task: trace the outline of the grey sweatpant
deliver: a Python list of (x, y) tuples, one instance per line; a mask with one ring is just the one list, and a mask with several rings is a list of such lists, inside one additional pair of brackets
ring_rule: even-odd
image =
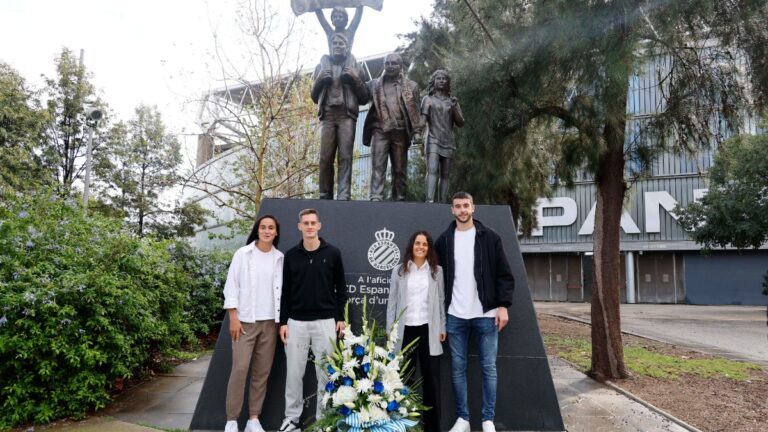
[[(286, 361), (286, 369), (285, 418), (298, 423), (302, 412), (303, 394), (303, 378), (310, 347), (315, 355), (316, 361), (322, 363), (322, 359), (333, 351), (333, 345), (336, 339), (335, 329), (336, 325), (334, 318), (320, 320), (306, 321), (288, 320), (288, 332), (287, 343), (285, 347)], [(316, 419), (320, 418), (322, 408), (321, 403), (328, 377), (327, 370), (316, 363), (315, 367), (317, 378), (317, 402)]]

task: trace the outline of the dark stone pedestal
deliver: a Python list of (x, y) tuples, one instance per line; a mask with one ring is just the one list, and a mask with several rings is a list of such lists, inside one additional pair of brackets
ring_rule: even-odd
[[(368, 302), (372, 317), (379, 323), (384, 323), (391, 270), (382, 270), (403, 250), (412, 232), (424, 228), (436, 239), (453, 219), (448, 205), (419, 203), (268, 199), (263, 202), (260, 213), (274, 215), (282, 225), (280, 249), (284, 251), (296, 245), (302, 237), (297, 227), (299, 210), (310, 207), (319, 210), (322, 224), (320, 236), (342, 250), (353, 318), (358, 319), (363, 298)], [(510, 323), (500, 335), (497, 366), (498, 382), (495, 424), (498, 430), (564, 430), (563, 424), (548, 364), (531, 299), (514, 223), (508, 206), (478, 206), (474, 217), (500, 234), (516, 281), (514, 303), (510, 310)], [(222, 430), (225, 422), (225, 395), (231, 364), (231, 343), (227, 333), (229, 320), (225, 319), (196, 409), (190, 426), (192, 430)], [(285, 361), (283, 346), (279, 343), (270, 377), (261, 422), (266, 430), (277, 430), (283, 418), (284, 399)], [(469, 399), (472, 429), (480, 430), (482, 398), (480, 368), (472, 340), (468, 367)], [(441, 369), (443, 414), (442, 428), (447, 431), (455, 420), (455, 414), (450, 376), (450, 356), (445, 345)], [(314, 414), (315, 398), (310, 397), (316, 390), (313, 364), (308, 362), (304, 388), (306, 400), (303, 421)], [(240, 420), (241, 430), (247, 419), (247, 406), (244, 406)], [(391, 242), (385, 240), (394, 234)]]

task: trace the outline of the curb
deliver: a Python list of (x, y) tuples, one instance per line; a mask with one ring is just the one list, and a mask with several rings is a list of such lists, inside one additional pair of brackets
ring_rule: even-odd
[[(670, 345), (681, 347), (705, 355), (720, 357), (730, 360), (745, 363), (749, 363), (757, 365), (768, 371), (768, 364), (765, 365), (749, 358), (745, 358), (726, 351), (711, 347), (707, 348), (699, 346), (691, 346), (676, 342), (672, 342), (658, 338), (622, 329), (621, 333), (636, 337)], [(537, 312), (538, 313), (565, 319), (591, 325), (591, 321), (577, 317), (555, 312), (543, 312)]]
[[(691, 432), (704, 432), (699, 429), (676, 417), (670, 413), (661, 409), (642, 399), (630, 392), (622, 388), (610, 381), (600, 383), (629, 398), (673, 422), (686, 429)], [(544, 314), (582, 323), (591, 325), (590, 321), (579, 318), (553, 313), (544, 313)], [(621, 331), (624, 333), (642, 338), (664, 343), (669, 343), (640, 335), (631, 332)], [(570, 365), (581, 372), (577, 366), (568, 360), (559, 357), (557, 358)], [(596, 382), (599, 382), (585, 374), (584, 375)]]
[(577, 365), (565, 359), (558, 356), (553, 356), (561, 361), (569, 365), (591, 380), (599, 384), (604, 385), (617, 392), (637, 402), (670, 421), (691, 432), (704, 432), (699, 429), (691, 425), (669, 413), (653, 405), (630, 392), (622, 388), (610, 381), (602, 382), (597, 381), (582, 372)]

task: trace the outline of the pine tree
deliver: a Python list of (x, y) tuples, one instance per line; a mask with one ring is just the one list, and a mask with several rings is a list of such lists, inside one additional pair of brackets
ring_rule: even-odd
[[(672, 2), (642, 1), (521, 0), (504, 2), (491, 0), (436, 1), (434, 15), (423, 24), (410, 47), (417, 68), (448, 67), (455, 74), (455, 91), (462, 103), (466, 120), (456, 181), (488, 202), (510, 202), (515, 215), (525, 215), (534, 200), (546, 192), (550, 173), (569, 186), (582, 169), (593, 177), (597, 188), (594, 240), (594, 273), (592, 311), (592, 375), (600, 380), (626, 377), (619, 318), (620, 266), (620, 217), (627, 187), (625, 161), (630, 158), (645, 167), (654, 156), (674, 145), (690, 150), (714, 144), (728, 136), (721, 131), (739, 132), (744, 116), (764, 107), (768, 90), (768, 31), (765, 26), (768, 10), (765, 0), (736, 0), (722, 1), (684, 0)], [(663, 101), (644, 123), (643, 136), (630, 142), (626, 139), (627, 105), (630, 80), (639, 66), (657, 63), (656, 78)]]

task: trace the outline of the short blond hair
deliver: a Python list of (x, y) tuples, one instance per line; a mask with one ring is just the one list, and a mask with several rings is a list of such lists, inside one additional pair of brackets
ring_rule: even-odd
[(307, 209), (302, 209), (299, 213), (299, 221), (301, 221), (302, 217), (306, 215), (313, 214), (317, 216), (318, 221), (320, 221), (320, 217), (318, 212), (316, 209), (312, 208), (305, 208)]

